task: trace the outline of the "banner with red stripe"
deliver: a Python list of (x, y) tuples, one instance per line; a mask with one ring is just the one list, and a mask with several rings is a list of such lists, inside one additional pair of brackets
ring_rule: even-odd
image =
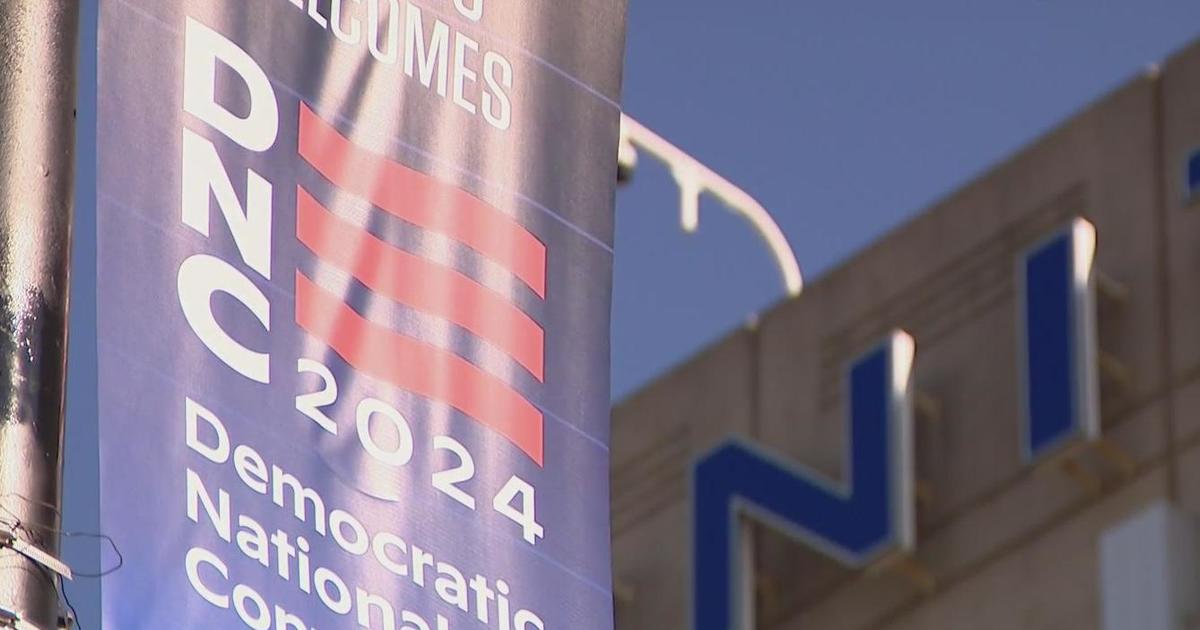
[(100, 404), (102, 526), (126, 556), (123, 569), (103, 579), (103, 624), (113, 628), (368, 628), (418, 630), (612, 630), (608, 510), (608, 335), (613, 255), (612, 234), (624, 1), (502, 3), (497, 0), (377, 1), (102, 0), (98, 143)]

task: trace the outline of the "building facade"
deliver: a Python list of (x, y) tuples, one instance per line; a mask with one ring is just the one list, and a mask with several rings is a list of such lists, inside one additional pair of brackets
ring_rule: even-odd
[[(1200, 627), (1195, 522), (1200, 507), (1200, 158), (1200, 53), (1199, 43), (1121, 87), (1030, 146), (813, 283), (798, 298), (780, 304), (617, 406), (613, 415), (612, 529), (618, 630), (690, 628), (694, 571), (691, 473), (696, 460), (734, 434), (831, 481), (845, 480), (848, 450), (845, 366), (895, 329), (914, 338), (912, 453), (915, 547), (855, 569), (770, 526), (746, 517), (751, 536), (739, 557), (752, 575), (739, 584), (753, 601), (754, 627), (775, 630), (829, 630), (1177, 628)], [(1095, 351), (1101, 435), (1041, 458), (1022, 455), (1022, 331), (1017, 263), (1022, 253), (1078, 217), (1095, 226)]]

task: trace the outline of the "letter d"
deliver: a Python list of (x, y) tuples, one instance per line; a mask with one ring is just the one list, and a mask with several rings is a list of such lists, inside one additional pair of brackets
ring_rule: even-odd
[[(186, 428), (186, 442), (189, 448), (218, 465), (228, 461), (230, 450), (230, 443), (228, 434), (226, 429), (219, 419), (213, 413), (190, 398), (186, 398), (185, 406)], [(209, 445), (200, 437), (198, 420), (202, 420), (210, 427), (215, 438), (216, 445)]]
[[(265, 73), (244, 50), (220, 34), (189, 17), (186, 24), (184, 78), (184, 109), (213, 127), (248, 150), (261, 152), (270, 148), (276, 140), (278, 129), (278, 108), (274, 92)], [(250, 112), (244, 117), (238, 116), (216, 101), (216, 77), (218, 60), (236, 73), (247, 87), (250, 95)]]

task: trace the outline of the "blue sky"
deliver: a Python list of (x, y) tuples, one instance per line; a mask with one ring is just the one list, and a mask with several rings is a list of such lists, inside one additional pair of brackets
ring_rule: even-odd
[[(1155, 0), (1020, 0), (1016, 1), (910, 0), (902, 3), (752, 0), (736, 3), (713, 0), (631, 0), (624, 108), (631, 114), (755, 195), (775, 215), (791, 242), (810, 281), (927, 206), (996, 164), (1103, 94), (1200, 35), (1200, 2)], [(780, 298), (782, 290), (772, 263), (752, 232), (713, 201), (701, 207), (701, 233), (686, 238), (677, 226), (675, 190), (663, 168), (640, 171), (632, 187), (619, 193), (613, 352), (613, 394), (619, 399)]]
[[(904, 3), (758, 0), (631, 0), (625, 103), (628, 112), (758, 197), (775, 216), (790, 239), (810, 280), (1017, 150), (1114, 87), (1200, 35), (1200, 3), (1186, 0), (992, 0), (912, 0)], [(685, 237), (678, 227), (676, 190), (665, 170), (647, 161), (632, 184), (618, 193), (616, 281), (613, 315), (613, 394), (622, 398), (782, 297), (782, 285), (769, 257), (749, 228), (712, 201), (702, 205), (700, 233)], [(91, 137), (81, 134), (68, 407), (67, 530), (97, 530), (96, 466), (95, 227)], [(69, 590), (87, 629), (99, 627), (96, 580), (80, 579)], [(95, 568), (95, 549), (68, 540), (67, 557), (86, 570)], [(94, 101), (82, 97), (80, 127), (95, 127)], [(84, 53), (81, 76), (86, 86), (95, 80), (95, 54)], [(94, 52), (96, 38), (85, 26), (82, 48)], [(93, 21), (96, 0), (83, 3)]]

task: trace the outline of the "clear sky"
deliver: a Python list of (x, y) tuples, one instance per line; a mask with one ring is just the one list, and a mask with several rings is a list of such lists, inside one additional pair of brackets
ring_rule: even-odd
[[(785, 0), (631, 0), (625, 102), (628, 112), (757, 196), (776, 217), (790, 239), (810, 280), (1001, 160), (1136, 73), (1200, 36), (1200, 4), (1192, 0), (910, 0), (904, 3)], [(665, 170), (645, 160), (633, 183), (618, 194), (618, 226), (613, 334), (613, 394), (620, 399), (782, 297), (782, 285), (768, 255), (750, 229), (713, 202), (702, 205), (700, 233), (686, 238), (678, 227), (676, 191)], [(91, 138), (82, 133), (73, 299), (66, 499), (67, 530), (97, 530), (95, 297), (95, 227)], [(87, 629), (99, 628), (96, 580), (80, 579), (68, 589)], [(66, 556), (85, 570), (95, 570), (95, 549), (68, 539)], [(79, 120), (85, 128), (95, 124), (94, 103), (83, 89)], [(95, 79), (94, 54), (84, 52), (82, 80), (86, 86)], [(85, 25), (83, 48), (94, 52), (95, 38)], [(97, 0), (84, 1), (92, 21)]]
[[(901, 3), (794, 0), (631, 0), (625, 91), (625, 110), (756, 196), (780, 222), (810, 280), (998, 162), (1155, 61), (1200, 35), (1200, 3), (1187, 0), (907, 0)], [(613, 355), (613, 393), (618, 400), (781, 297), (781, 286), (771, 260), (752, 232), (715, 202), (702, 206), (700, 234), (686, 238), (678, 227), (676, 192), (667, 173), (657, 166), (638, 173), (633, 186), (619, 193)]]

